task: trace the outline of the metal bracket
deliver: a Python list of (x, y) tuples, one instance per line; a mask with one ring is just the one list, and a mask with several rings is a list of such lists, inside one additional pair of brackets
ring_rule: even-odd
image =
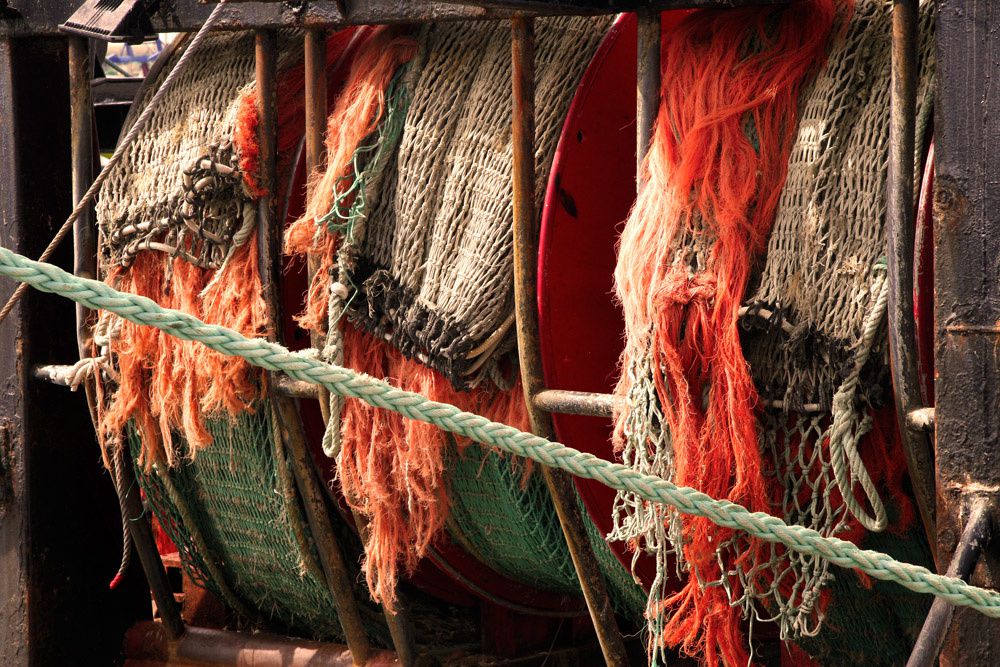
[(136, 43), (155, 38), (157, 33), (152, 24), (151, 15), (158, 10), (160, 0), (87, 0), (70, 17), (66, 22), (59, 26), (61, 31), (109, 42), (121, 42)]

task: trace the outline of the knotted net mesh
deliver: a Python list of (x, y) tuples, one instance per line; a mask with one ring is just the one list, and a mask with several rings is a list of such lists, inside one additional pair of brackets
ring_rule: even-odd
[[(798, 126), (770, 237), (750, 281), (740, 316), (742, 349), (757, 391), (756, 427), (771, 512), (790, 523), (808, 526), (826, 535), (860, 541), (868, 531), (893, 531), (883, 543), (912, 541), (912, 559), (927, 559), (921, 536), (912, 529), (913, 507), (906, 493), (889, 403), (885, 325), (887, 286), (885, 271), (885, 190), (889, 115), (891, 11), (885, 3), (859, 0), (842, 31), (834, 33), (826, 63), (800, 96)], [(651, 505), (620, 493), (615, 506), (615, 539), (636, 540), (657, 559), (657, 573), (647, 609), (652, 636), (661, 636), (671, 576), (696, 576), (702, 588), (719, 587), (748, 620), (777, 621), (782, 639), (796, 640), (834, 664), (864, 656), (881, 664), (894, 664), (909, 649), (921, 603), (912, 599), (871, 609), (876, 592), (862, 590), (853, 574), (834, 572), (823, 558), (795, 554), (772, 544), (762, 551), (737, 533), (716, 547), (719, 576), (706, 577), (684, 560), (685, 531), (679, 516), (669, 508)], [(673, 479), (677, 456), (657, 389), (657, 359), (648, 340), (623, 369), (629, 380), (628, 407), (620, 422), (625, 462), (638, 470)], [(925, 127), (929, 114), (933, 73), (933, 2), (923, 1), (920, 10), (918, 125)], [(686, 262), (694, 275), (711, 264), (712, 239), (690, 234), (676, 244), (674, 260)], [(883, 644), (883, 650), (872, 653), (822, 639), (847, 629)], [(865, 623), (847, 619), (864, 608)], [(918, 145), (917, 166), (919, 175), (924, 147)], [(752, 137), (756, 127), (748, 120), (745, 131)], [(832, 618), (832, 629), (819, 635)]]
[[(506, 27), (484, 22), (433, 25), (420, 36), (420, 49), (406, 76), (409, 104), (391, 171), (368, 198), (369, 211), (352, 281), (361, 288), (352, 304), (352, 316), (370, 331), (390, 341), (393, 346), (444, 374), (458, 389), (469, 388), (487, 382), (510, 388), (499, 369), (505, 355), (513, 349), (512, 198), (511, 91), (510, 34)], [(567, 17), (540, 21), (537, 30), (536, 133), (537, 202), (540, 206), (545, 184), (569, 101), (610, 20)]]
[[(245, 33), (219, 33), (206, 40), (199, 55), (175, 82), (175, 92), (153, 112), (143, 136), (128, 147), (123, 158), (112, 170), (97, 202), (96, 212), (102, 234), (102, 266), (130, 266), (139, 251), (152, 250), (183, 258), (204, 269), (219, 269), (232, 250), (247, 241), (253, 213), (253, 197), (244, 184), (239, 152), (233, 143), (241, 93), (252, 87), (254, 63), (253, 35)], [(155, 85), (148, 85), (134, 107), (141, 109), (155, 91)], [(282, 48), (284, 65), (293, 57), (290, 49)], [(293, 36), (283, 32), (282, 42), (285, 47)], [(162, 80), (173, 63), (160, 69)], [(173, 54), (173, 62), (179, 57), (179, 50)]]
[[(318, 232), (339, 234), (329, 289), (326, 358), (377, 375), (386, 375), (395, 383), (527, 428), (520, 389), (507, 379), (517, 374), (505, 359), (513, 346), (511, 161), (510, 38), (507, 26), (485, 23), (431, 25), (415, 32), (416, 52), (384, 85), (384, 106), (376, 129), (355, 148), (346, 174), (336, 177), (328, 213), (315, 220)], [(324, 443), (327, 453), (338, 458), (338, 471), (357, 510), (372, 517), (372, 536), (365, 567), (374, 590), (392, 578), (396, 561), (409, 565), (413, 552), (422, 555), (427, 534), (447, 526), (452, 538), (497, 572), (546, 590), (575, 594), (580, 588), (558, 519), (542, 479), (523, 466), (473, 443), (457, 444), (437, 431), (421, 433), (374, 411), (358, 418), (353, 402), (331, 397), (331, 420)], [(540, 198), (565, 114), (582, 73), (611, 19), (558, 18), (538, 22), (538, 192)], [(634, 620), (641, 614), (641, 591), (588, 519), (588, 531), (618, 610)], [(379, 66), (371, 64), (359, 91), (386, 79)], [(343, 174), (343, 165), (330, 164), (326, 175)], [(379, 341), (356, 333), (356, 326), (376, 335)], [(335, 418), (346, 405), (343, 423)]]

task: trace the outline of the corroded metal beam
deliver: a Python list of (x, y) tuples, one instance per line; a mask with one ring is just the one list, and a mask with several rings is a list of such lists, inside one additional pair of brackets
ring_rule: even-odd
[[(514, 16), (535, 16), (575, 14), (611, 14), (641, 10), (660, 10), (694, 8), (722, 8), (756, 4), (778, 4), (784, 0), (628, 0), (605, 2), (531, 2), (476, 0), (451, 0), (447, 2), (415, 2), (410, 0), (311, 0), (305, 3), (260, 0), (234, 1), (225, 10), (217, 28), (230, 30), (296, 28), (340, 28), (351, 25), (427, 22), (434, 21), (508, 19)], [(81, 0), (7, 0), (0, 9), (0, 34), (19, 35), (55, 35), (78, 6)], [(154, 5), (148, 18), (152, 29), (159, 32), (187, 32), (196, 30), (204, 21), (214, 4), (194, 0), (173, 0)]]
[[(533, 23), (531, 18), (514, 18), (512, 22), (512, 78), (513, 106), (512, 129), (513, 155), (513, 185), (515, 282), (514, 286), (518, 348), (522, 383), (532, 429), (537, 434), (550, 439), (555, 436), (551, 416), (534, 405), (534, 397), (543, 387), (538, 335), (537, 275), (538, 255), (538, 234), (535, 198), (534, 138), (535, 134), (535, 68)], [(584, 526), (581, 506), (576, 497), (575, 485), (569, 474), (542, 466), (542, 473), (556, 509), (607, 665), (617, 666), (629, 664), (604, 580)]]

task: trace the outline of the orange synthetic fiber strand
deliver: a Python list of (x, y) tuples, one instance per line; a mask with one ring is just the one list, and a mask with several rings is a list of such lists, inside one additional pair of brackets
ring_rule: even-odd
[[(410, 575), (443, 527), (450, 510), (444, 473), (445, 461), (451, 436), (432, 425), (407, 419), (396, 413), (375, 408), (359, 400), (350, 399), (345, 402), (342, 425), (343, 446), (338, 463), (338, 472), (344, 494), (352, 508), (369, 520), (369, 532), (364, 569), (371, 596), (391, 609), (395, 600), (395, 586), (400, 569)], [(528, 420), (520, 385), (507, 392), (481, 389), (460, 393), (438, 372), (407, 358), (378, 338), (345, 323), (343, 332), (346, 366), (387, 380), (405, 390), (420, 393), (435, 401), (446, 402), (496, 421), (527, 430)], [(460, 448), (469, 442), (458, 439)]]
[[(757, 396), (739, 341), (738, 313), (754, 260), (764, 249), (784, 180), (797, 121), (797, 105), (801, 87), (823, 62), (836, 14), (835, 0), (806, 0), (781, 6), (692, 12), (666, 28), (662, 44), (662, 99), (653, 142), (644, 164), (646, 183), (632, 211), (621, 238), (616, 280), (626, 319), (628, 345), (623, 361), (627, 369), (632, 356), (652, 352), (655, 384), (672, 440), (675, 482), (759, 511), (769, 511), (754, 413)], [(692, 571), (683, 589), (664, 601), (665, 631), (656, 641), (702, 655), (709, 664), (746, 665), (749, 658), (740, 626), (740, 611), (731, 606), (724, 587), (699, 585), (723, 578), (716, 552), (734, 533), (697, 517), (683, 519), (684, 557)], [(735, 561), (753, 563), (765, 560), (763, 545), (753, 539)], [(628, 392), (628, 373), (623, 373), (619, 394)]]
[[(184, 341), (159, 330), (125, 321), (113, 347), (117, 354), (119, 370), (118, 386), (101, 417), (101, 428), (107, 442), (114, 442), (129, 422), (133, 421), (143, 442), (142, 463), (148, 467), (154, 463), (174, 464), (173, 432), (181, 433), (187, 441), (192, 454), (212, 441), (205, 424), (206, 415), (223, 413), (234, 415), (246, 409), (260, 396), (259, 372), (244, 360), (227, 357), (192, 341)], [(118, 289), (148, 297), (165, 307), (184, 311), (211, 323), (224, 324), (248, 336), (262, 336), (267, 325), (267, 311), (260, 294), (256, 236), (252, 238), (231, 257), (217, 280), (215, 271), (201, 269), (182, 259), (155, 252), (140, 253), (129, 270), (112, 272), (107, 281)]]
[[(450, 437), (435, 427), (350, 399), (345, 404), (341, 425), (342, 448), (338, 461), (338, 473), (347, 502), (369, 523), (364, 570), (371, 595), (391, 609), (395, 600), (395, 587), (400, 571), (411, 573), (443, 527), (450, 508), (443, 469)], [(329, 283), (339, 237), (315, 222), (329, 212), (338, 180), (354, 176), (350, 171), (354, 153), (363, 140), (376, 130), (385, 110), (385, 92), (397, 70), (415, 55), (416, 42), (388, 28), (377, 29), (358, 53), (342, 93), (329, 119), (327, 134), (328, 165), (324, 172), (314, 176), (314, 193), (302, 218), (287, 229), (286, 252), (303, 255), (309, 252), (321, 260), (309, 289), (304, 313), (297, 319), (302, 327), (320, 333), (326, 328)], [(440, 373), (402, 355), (400, 351), (342, 321), (345, 366), (387, 380), (400, 387), (524, 429), (529, 425), (520, 385), (507, 392), (482, 389), (459, 393)]]
[(331, 210), (334, 189), (339, 179), (352, 176), (350, 172), (353, 155), (362, 141), (376, 129), (385, 109), (385, 91), (398, 68), (412, 58), (416, 50), (416, 42), (391, 28), (377, 28), (358, 52), (342, 92), (328, 120), (326, 142), (328, 167), (320, 173), (312, 175), (314, 196), (308, 201), (305, 214), (287, 229), (285, 239), (285, 252), (304, 256), (312, 252), (321, 262), (309, 287), (305, 311), (298, 319), (300, 326), (311, 331), (324, 331), (326, 326), (329, 280), (333, 264), (337, 236), (315, 222)]
[[(183, 434), (192, 455), (212, 442), (205, 419), (224, 415), (235, 417), (262, 397), (262, 373), (241, 359), (228, 358), (198, 344), (178, 339), (157, 330), (125, 322), (113, 345), (119, 367), (119, 386), (100, 413), (102, 441), (114, 443), (131, 420), (142, 439), (142, 462), (147, 466), (163, 461), (171, 466), (175, 460), (174, 433)], [(219, 272), (198, 268), (182, 259), (151, 251), (140, 253), (129, 269), (111, 268), (105, 279), (117, 289), (146, 296), (166, 307), (182, 310), (208, 322), (226, 325), (249, 337), (269, 334), (268, 310), (262, 296), (256, 233), (232, 257)], [(303, 129), (304, 73), (301, 61), (281, 70), (278, 86), (278, 173), (286, 173)], [(246, 87), (239, 99), (233, 139), (247, 190), (256, 198), (266, 193), (257, 182), (259, 159), (257, 94), (253, 86)], [(327, 41), (327, 67), (343, 54), (354, 34), (353, 29), (332, 34)]]

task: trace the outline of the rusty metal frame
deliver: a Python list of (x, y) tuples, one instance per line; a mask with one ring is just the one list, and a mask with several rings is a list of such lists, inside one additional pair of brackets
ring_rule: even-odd
[[(515, 313), (521, 380), (533, 433), (553, 440), (555, 434), (550, 415), (538, 409), (534, 402), (535, 395), (543, 388), (542, 369), (539, 344), (537, 289), (538, 254), (538, 220), (535, 209), (536, 192), (534, 136), (535, 132), (535, 38), (532, 18), (512, 18), (512, 85), (513, 201), (514, 223), (513, 237)], [(584, 526), (581, 506), (577, 500), (574, 480), (567, 473), (543, 466), (542, 474), (556, 510), (597, 635), (607, 664), (615, 667), (629, 663), (604, 579)]]
[[(989, 379), (1000, 370), (997, 348), (1000, 288), (983, 283), (983, 267), (1000, 242), (980, 251), (975, 245), (1000, 229), (990, 218), (999, 205), (987, 208), (975, 197), (991, 198), (971, 176), (984, 168), (967, 157), (973, 145), (967, 135), (1000, 137), (1000, 123), (987, 118), (974, 121), (957, 113), (974, 100), (1000, 101), (988, 95), (968, 94), (993, 76), (987, 65), (962, 62), (963, 55), (992, 42), (1000, 18), (963, 15), (959, 0), (941, 1), (937, 126), (939, 130), (939, 182), (935, 199), (936, 291), (939, 297), (936, 354), (942, 381), (937, 411), (922, 406), (917, 378), (912, 316), (913, 190), (916, 0), (894, 0), (893, 68), (887, 212), (890, 286), (889, 332), (893, 380), (908, 466), (924, 524), (942, 555), (958, 550), (957, 567), (966, 568), (970, 552), (956, 536), (975, 530), (984, 511), (977, 502), (1000, 494), (1000, 476), (993, 465), (970, 465), (977, 456), (992, 462), (987, 426), (1000, 416), (1000, 384)], [(326, 100), (324, 30), (360, 24), (476, 19), (511, 19), (513, 40), (515, 247), (518, 340), (523, 385), (534, 432), (551, 438), (554, 432), (548, 412), (609, 416), (615, 408), (615, 397), (543, 387), (537, 337), (537, 213), (534, 209), (533, 116), (533, 15), (639, 12), (637, 107), (637, 180), (659, 105), (659, 9), (748, 4), (751, 0), (577, 1), (485, 0), (415, 3), (404, 0), (314, 0), (305, 3), (239, 2), (227, 7), (221, 29), (257, 29), (258, 89), (262, 91), (261, 151), (266, 183), (273, 183), (274, 135), (274, 28), (304, 26), (307, 86), (306, 159), (310, 171), (321, 163)], [(342, 556), (332, 536), (319, 482), (309, 467), (298, 415), (290, 397), (325, 398), (317, 388), (274, 375), (271, 384), (296, 479), (326, 560), (324, 568), (332, 591), (350, 618), (353, 601)], [(557, 509), (607, 664), (625, 664), (624, 647), (583, 524), (570, 478), (545, 468), (543, 472)], [(74, 197), (78, 197), (93, 177), (84, 147), (89, 145), (90, 93), (81, 80), (89, 59), (85, 40), (70, 38), (71, 73), (75, 71), (72, 104)], [(0, 35), (52, 35), (71, 2), (12, 0), (0, 20)], [(261, 203), (261, 265), (273, 321), (279, 321), (277, 286), (281, 241), (269, 201)], [(133, 536), (168, 632), (175, 637), (184, 629), (173, 612), (152, 542), (138, 523)], [(154, 14), (157, 29), (184, 31), (196, 29), (212, 8), (193, 0), (177, 0)], [(74, 234), (75, 269), (79, 275), (93, 275), (96, 244), (91, 224), (79, 224)], [(961, 612), (956, 615), (957, 635), (986, 646), (1000, 646), (1000, 632)], [(80, 309), (77, 330), (81, 356), (90, 349), (90, 316)], [(353, 657), (362, 662), (371, 650), (357, 631), (348, 633)], [(940, 609), (927, 620), (935, 643), (948, 624)], [(397, 651), (405, 664), (412, 660), (411, 643), (397, 640)], [(998, 579), (990, 557), (985, 558), (989, 585)], [(954, 659), (957, 643), (945, 641), (945, 655)], [(937, 461), (927, 433), (937, 436)], [(970, 437), (965, 429), (981, 420)], [(971, 513), (961, 530), (963, 512)]]

